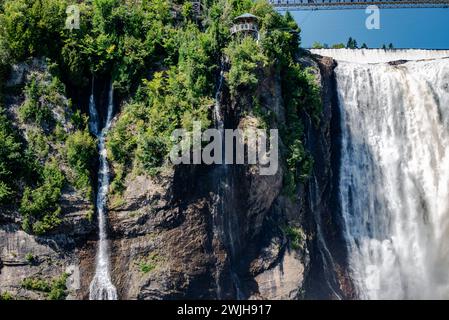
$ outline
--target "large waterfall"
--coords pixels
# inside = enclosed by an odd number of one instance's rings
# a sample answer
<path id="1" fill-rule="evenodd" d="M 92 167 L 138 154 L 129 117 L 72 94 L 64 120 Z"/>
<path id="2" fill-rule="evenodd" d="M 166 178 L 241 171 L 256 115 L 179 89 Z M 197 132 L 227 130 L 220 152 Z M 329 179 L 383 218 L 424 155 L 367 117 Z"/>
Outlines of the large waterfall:
<path id="1" fill-rule="evenodd" d="M 449 51 L 401 50 L 397 51 L 343 50 L 320 50 L 316 53 L 335 57 L 339 63 L 335 70 L 341 118 L 341 159 L 339 177 L 339 196 L 345 237 L 348 249 L 349 269 L 359 297 L 365 299 L 449 299 L 449 57 Z M 394 60 L 412 60 L 408 62 L 386 63 Z"/>
<path id="2" fill-rule="evenodd" d="M 113 112 L 113 87 L 111 82 L 108 99 L 108 104 L 106 122 L 98 137 L 99 141 L 99 162 L 100 162 L 98 174 L 98 190 L 96 200 L 96 207 L 98 215 L 99 234 L 99 238 L 96 259 L 96 268 L 94 277 L 90 285 L 90 291 L 89 300 L 117 300 L 117 295 L 116 288 L 112 283 L 110 274 L 109 251 L 109 245 L 107 235 L 107 197 L 109 186 L 109 182 L 110 174 L 107 159 L 107 153 L 105 145 L 105 138 L 111 125 Z M 96 118 L 98 122 L 98 115 L 91 113 L 96 109 L 94 104 L 93 108 L 89 107 L 91 114 L 91 120 L 95 122 Z M 98 128 L 98 124 L 93 123 L 90 128 Z M 94 103 L 93 91 L 91 97 L 91 103 Z"/>

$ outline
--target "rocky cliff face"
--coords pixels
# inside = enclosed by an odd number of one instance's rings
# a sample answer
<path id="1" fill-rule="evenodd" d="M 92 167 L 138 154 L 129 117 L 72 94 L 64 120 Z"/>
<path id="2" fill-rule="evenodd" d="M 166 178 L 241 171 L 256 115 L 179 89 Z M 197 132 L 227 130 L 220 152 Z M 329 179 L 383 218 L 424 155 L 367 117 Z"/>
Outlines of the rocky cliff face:
<path id="1" fill-rule="evenodd" d="M 333 60 L 309 57 L 303 59 L 303 64 L 314 69 L 317 80 L 323 86 L 324 107 L 319 130 L 309 122 L 306 129 L 308 148 L 316 158 L 313 182 L 302 186 L 295 201 L 282 194 L 283 167 L 273 176 L 260 176 L 256 166 L 231 166 L 224 170 L 218 166 L 178 166 L 169 170 L 157 179 L 144 176 L 127 176 L 126 189 L 119 204 L 111 208 L 110 216 L 113 241 L 113 280 L 117 286 L 121 299 L 230 298 L 267 299 L 296 299 L 305 297 L 304 292 L 308 284 L 316 281 L 317 273 L 311 272 L 311 262 L 321 260 L 317 245 L 317 216 L 332 216 L 330 205 L 332 139 L 331 126 L 334 99 L 332 90 Z M 285 116 L 279 74 L 274 70 L 264 70 L 256 93 L 264 107 L 275 113 L 280 122 Z M 252 107 L 248 102 L 250 98 L 243 95 L 233 100 L 224 91 L 222 105 L 228 128 L 259 127 L 258 120 L 245 115 L 244 111 Z M 282 228 L 289 224 L 307 231 L 294 248 Z M 310 251 L 318 256 L 311 259 Z M 313 217 L 312 209 L 317 211 L 317 215 Z"/>
<path id="2" fill-rule="evenodd" d="M 315 71 L 315 75 L 321 86 L 322 100 L 322 113 L 319 126 L 314 125 L 308 117 L 303 120 L 306 125 L 305 136 L 306 145 L 314 160 L 314 165 L 311 178 L 307 182 L 300 197 L 304 199 L 303 209 L 307 212 L 307 226 L 311 236 L 308 243 L 311 253 L 310 271 L 305 285 L 306 297 L 310 299 L 345 299 L 354 297 L 353 288 L 346 269 L 346 251 L 342 237 L 340 220 L 339 218 L 338 185 L 340 138 L 340 119 L 334 69 L 337 64 L 332 58 L 315 55 L 302 58 L 303 65 L 309 66 Z"/>
<path id="3" fill-rule="evenodd" d="M 312 68 L 322 88 L 323 112 L 319 129 L 304 115 L 307 147 L 315 159 L 312 180 L 299 187 L 299 192 L 293 200 L 282 193 L 283 165 L 274 176 L 260 176 L 258 166 L 239 165 L 226 168 L 222 166 L 182 165 L 168 168 L 155 178 L 144 175 L 129 174 L 125 181 L 125 190 L 121 196 L 111 198 L 109 202 L 110 236 L 112 240 L 112 279 L 117 288 L 120 299 L 219 299 L 233 298 L 256 299 L 290 299 L 324 297 L 349 297 L 351 290 L 343 267 L 344 257 L 342 249 L 330 244 L 339 239 L 338 223 L 334 218 L 335 201 L 332 197 L 336 143 L 335 119 L 336 102 L 333 79 L 334 62 L 329 58 L 302 57 L 302 64 Z M 44 294 L 23 289 L 20 282 L 27 277 L 38 276 L 50 280 L 65 272 L 69 273 L 68 286 L 69 298 L 86 299 L 95 266 L 95 226 L 85 218 L 90 204 L 73 190 L 64 190 L 62 200 L 64 224 L 47 237 L 35 237 L 20 230 L 20 217 L 17 212 L 2 211 L 0 225 L 0 291 L 8 291 L 18 296 L 30 298 L 45 298 Z M 279 74 L 274 70 L 263 70 L 256 94 L 264 107 L 275 113 L 280 122 L 285 116 Z M 258 128 L 258 119 L 246 115 L 245 110 L 252 108 L 249 97 L 230 98 L 225 87 L 221 103 L 228 128 Z M 294 245 L 284 231 L 284 226 L 294 226 L 304 231 Z M 28 72 L 18 67 L 10 81 L 17 82 Z M 36 257 L 32 262 L 29 258 L 29 253 Z"/>

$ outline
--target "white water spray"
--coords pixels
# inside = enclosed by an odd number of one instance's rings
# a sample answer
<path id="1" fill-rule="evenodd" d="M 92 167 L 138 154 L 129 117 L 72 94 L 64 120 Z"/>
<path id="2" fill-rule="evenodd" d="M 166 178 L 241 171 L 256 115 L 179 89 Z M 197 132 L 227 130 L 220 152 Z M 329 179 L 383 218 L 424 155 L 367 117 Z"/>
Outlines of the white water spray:
<path id="1" fill-rule="evenodd" d="M 99 238 L 96 259 L 96 268 L 94 277 L 90 285 L 90 289 L 89 300 L 117 300 L 117 291 L 111 280 L 109 256 L 109 242 L 107 236 L 107 197 L 109 186 L 109 168 L 107 160 L 107 153 L 105 145 L 105 138 L 111 126 L 113 110 L 113 88 L 111 80 L 111 85 L 109 91 L 106 123 L 99 136 L 99 155 L 100 165 L 98 175 L 98 188 L 96 204 L 98 214 L 99 234 Z"/>
<path id="2" fill-rule="evenodd" d="M 357 64 L 342 61 L 357 61 L 360 52 L 344 50 L 335 71 L 341 112 L 342 146 L 339 187 L 345 238 L 348 246 L 349 266 L 359 297 L 365 299 L 449 299 L 449 59 L 440 56 L 449 56 L 449 52 L 435 51 L 416 54 L 402 50 L 396 56 L 394 52 L 388 53 L 390 61 L 406 58 L 411 60 L 430 59 L 423 61 L 412 61 L 396 66 L 384 63 L 375 64 L 374 55 L 370 59 L 370 64 Z"/>

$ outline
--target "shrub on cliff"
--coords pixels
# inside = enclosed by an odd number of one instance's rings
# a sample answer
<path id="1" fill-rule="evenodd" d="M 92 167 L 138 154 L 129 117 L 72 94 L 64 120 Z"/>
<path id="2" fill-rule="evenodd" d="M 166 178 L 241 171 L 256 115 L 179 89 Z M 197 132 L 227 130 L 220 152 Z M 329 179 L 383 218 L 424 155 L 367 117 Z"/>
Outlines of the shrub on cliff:
<path id="1" fill-rule="evenodd" d="M 93 169 L 94 159 L 96 159 L 97 153 L 96 141 L 89 133 L 86 128 L 85 130 L 79 130 L 69 135 L 66 141 L 66 149 L 65 151 L 68 163 L 74 172 L 74 185 L 81 190 L 90 198 L 92 197 L 92 192 L 91 173 Z"/>
<path id="2" fill-rule="evenodd" d="M 22 163 L 22 145 L 3 109 L 0 106 L 0 203 L 11 203 L 14 198 L 17 188 L 16 184 L 14 183 L 17 172 L 21 171 Z"/>
<path id="3" fill-rule="evenodd" d="M 47 72 L 42 74 L 37 72 L 32 72 L 30 75 L 30 79 L 27 83 L 24 90 L 25 95 L 25 99 L 19 109 L 19 117 L 22 122 L 35 124 L 43 128 L 48 128 L 56 123 L 52 110 L 58 106 L 64 106 L 68 103 L 64 100 L 65 88 L 61 81 L 57 77 L 53 77 Z"/>
<path id="4" fill-rule="evenodd" d="M 42 125 L 49 122 L 53 119 L 51 111 L 47 104 L 41 103 L 43 102 L 39 100 L 42 94 L 42 86 L 40 86 L 37 80 L 34 77 L 25 89 L 26 98 L 24 102 L 21 106 L 19 110 L 19 115 L 22 122 L 30 121 Z"/>
<path id="5" fill-rule="evenodd" d="M 66 289 L 67 291 L 66 282 L 69 275 L 70 274 L 64 273 L 58 277 L 51 280 L 47 280 L 36 277 L 25 278 L 21 284 L 22 288 L 33 291 L 43 292 L 48 300 L 64 300 L 67 295 Z"/>
<path id="6" fill-rule="evenodd" d="M 42 170 L 40 183 L 34 188 L 27 186 L 24 191 L 20 207 L 20 213 L 24 216 L 23 223 L 23 229 L 36 234 L 41 235 L 57 227 L 61 222 L 60 215 L 61 209 L 58 203 L 61 195 L 61 190 L 63 186 L 65 179 L 63 174 L 56 163 L 53 161 L 45 164 Z"/>
<path id="7" fill-rule="evenodd" d="M 235 93 L 237 89 L 252 90 L 255 88 L 258 82 L 257 70 L 267 65 L 268 59 L 262 52 L 255 40 L 249 37 L 245 37 L 245 38 L 232 41 L 228 47 L 224 51 L 230 61 L 230 69 L 227 75 L 227 80 L 231 93 Z"/>
<path id="8" fill-rule="evenodd" d="M 5 291 L 0 293 L 0 300 L 5 300 L 3 301 L 11 300 L 15 300 L 15 298 L 12 294 L 7 291 Z"/>

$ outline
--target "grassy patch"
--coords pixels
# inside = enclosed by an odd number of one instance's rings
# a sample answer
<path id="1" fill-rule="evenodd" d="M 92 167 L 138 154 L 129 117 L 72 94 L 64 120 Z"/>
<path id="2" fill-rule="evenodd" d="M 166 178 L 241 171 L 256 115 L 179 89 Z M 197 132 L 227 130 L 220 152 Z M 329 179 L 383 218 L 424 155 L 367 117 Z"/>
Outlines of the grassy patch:
<path id="1" fill-rule="evenodd" d="M 36 260 L 35 256 L 31 253 L 27 253 L 25 256 L 25 260 L 30 264 L 32 265 L 33 264 L 37 261 Z"/>
<path id="2" fill-rule="evenodd" d="M 295 250 L 303 250 L 306 238 L 304 231 L 300 228 L 298 227 L 286 226 L 283 231 L 286 237 L 288 238 L 289 242 L 291 248 Z"/>
<path id="3" fill-rule="evenodd" d="M 15 300 L 14 296 L 10 293 L 7 291 L 3 291 L 5 292 L 0 293 L 0 300 Z"/>
<path id="4" fill-rule="evenodd" d="M 139 263 L 139 268 L 142 273 L 146 274 L 152 271 L 157 267 L 157 263 L 159 262 L 159 257 L 157 253 L 152 253 L 144 260 Z"/>

